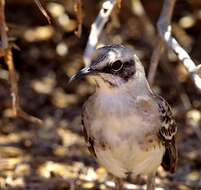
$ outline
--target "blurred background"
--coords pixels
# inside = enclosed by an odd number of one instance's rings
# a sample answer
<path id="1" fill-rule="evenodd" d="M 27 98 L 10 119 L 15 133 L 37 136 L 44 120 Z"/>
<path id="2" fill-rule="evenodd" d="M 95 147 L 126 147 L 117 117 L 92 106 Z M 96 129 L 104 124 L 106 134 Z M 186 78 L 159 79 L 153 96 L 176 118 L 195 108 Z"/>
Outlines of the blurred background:
<path id="1" fill-rule="evenodd" d="M 74 8 L 75 0 L 41 0 L 42 5 L 47 11 L 51 19 L 50 25 L 33 0 L 7 0 L 5 12 L 9 41 L 14 44 L 13 57 L 18 83 L 20 102 L 22 109 L 27 113 L 40 119 L 44 122 L 40 125 L 19 117 L 15 118 L 12 112 L 12 103 L 8 68 L 3 59 L 0 60 L 0 190 L 47 190 L 114 189 L 111 176 L 100 166 L 96 162 L 93 157 L 89 154 L 84 142 L 81 125 L 80 116 L 82 104 L 94 90 L 94 85 L 86 79 L 75 81 L 72 85 L 67 85 L 69 77 L 83 66 L 83 54 L 87 41 L 91 26 L 99 11 L 103 1 L 97 0 L 82 0 L 82 7 L 83 15 L 82 32 L 80 39 L 74 34 L 78 23 Z M 201 99 L 200 93 L 195 87 L 183 65 L 178 61 L 176 56 L 171 51 L 165 50 L 156 73 L 153 90 L 164 97 L 171 105 L 177 122 L 178 128 L 177 142 L 179 151 L 179 159 L 176 174 L 172 176 L 159 168 L 156 181 L 157 189 L 186 190 L 190 189 L 195 190 L 201 189 Z M 156 40 L 156 24 L 163 4 L 163 0 L 141 0 L 145 14 L 140 14 L 141 7 L 138 0 L 122 1 L 120 10 L 117 6 L 111 16 L 100 37 L 100 44 L 120 43 L 132 47 L 143 63 L 147 74 L 149 67 L 150 59 Z M 172 21 L 173 33 L 182 46 L 189 52 L 196 64 L 201 64 L 201 0 L 177 0 Z M 137 185 L 126 184 L 126 189 L 142 189 L 145 182 L 144 177 L 134 181 Z"/>

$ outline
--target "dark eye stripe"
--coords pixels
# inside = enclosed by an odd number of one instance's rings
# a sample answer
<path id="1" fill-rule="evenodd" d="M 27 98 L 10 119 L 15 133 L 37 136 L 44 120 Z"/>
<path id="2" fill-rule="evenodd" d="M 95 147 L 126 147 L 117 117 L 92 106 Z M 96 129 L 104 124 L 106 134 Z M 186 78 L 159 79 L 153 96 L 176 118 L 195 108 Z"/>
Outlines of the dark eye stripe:
<path id="1" fill-rule="evenodd" d="M 106 65 L 103 69 L 102 68 L 100 72 L 107 73 L 111 74 L 116 75 L 122 78 L 126 81 L 128 81 L 131 76 L 133 76 L 133 75 L 135 72 L 135 67 L 134 60 L 129 60 L 131 61 L 127 61 L 123 63 L 121 64 L 123 64 L 120 69 L 116 71 L 112 69 L 111 64 L 108 63 L 107 66 Z"/>
<path id="2" fill-rule="evenodd" d="M 107 66 L 104 67 L 101 71 L 101 72 L 106 73 L 111 73 L 111 68 L 108 63 Z"/>
<path id="3" fill-rule="evenodd" d="M 124 79 L 126 81 L 128 81 L 135 73 L 135 65 L 133 60 L 131 60 L 124 63 L 124 70 L 123 68 L 122 72 L 119 73 L 120 77 Z"/>

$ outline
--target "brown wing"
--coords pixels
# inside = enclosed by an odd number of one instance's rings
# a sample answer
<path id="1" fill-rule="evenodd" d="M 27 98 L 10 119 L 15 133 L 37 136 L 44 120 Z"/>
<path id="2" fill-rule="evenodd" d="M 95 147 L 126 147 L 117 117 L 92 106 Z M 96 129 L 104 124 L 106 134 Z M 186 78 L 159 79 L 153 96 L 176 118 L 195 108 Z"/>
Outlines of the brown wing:
<path id="1" fill-rule="evenodd" d="M 165 147 L 165 153 L 163 157 L 161 165 L 162 165 L 164 169 L 172 173 L 174 173 L 176 168 L 177 158 L 177 152 L 175 144 L 175 136 L 177 131 L 177 127 L 174 119 L 172 113 L 171 109 L 169 105 L 163 98 L 159 96 L 155 96 L 157 102 L 160 115 L 161 123 L 161 128 L 159 132 L 159 137 L 164 145 Z"/>
<path id="2" fill-rule="evenodd" d="M 85 140 L 86 141 L 89 152 L 95 157 L 96 157 L 96 155 L 94 147 L 94 138 L 89 136 L 87 133 L 86 127 L 88 126 L 85 126 L 90 124 L 87 122 L 89 119 L 89 117 L 87 117 L 88 114 L 85 108 L 85 104 L 83 107 L 82 118 L 82 120 L 83 132 Z"/>

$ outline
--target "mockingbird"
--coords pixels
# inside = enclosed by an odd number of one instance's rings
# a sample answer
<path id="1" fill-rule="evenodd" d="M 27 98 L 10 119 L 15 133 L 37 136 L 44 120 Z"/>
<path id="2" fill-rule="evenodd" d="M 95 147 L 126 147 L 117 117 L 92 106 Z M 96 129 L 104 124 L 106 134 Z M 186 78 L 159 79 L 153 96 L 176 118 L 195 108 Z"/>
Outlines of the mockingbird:
<path id="1" fill-rule="evenodd" d="M 86 102 L 83 107 L 82 117 L 83 129 L 88 148 L 100 164 L 104 166 L 108 171 L 116 177 L 118 183 L 116 185 L 117 189 L 121 189 L 123 185 L 121 179 L 129 177 L 133 178 L 139 175 L 147 175 L 147 190 L 154 190 L 155 173 L 160 164 L 164 169 L 171 172 L 175 172 L 177 157 L 177 153 L 175 145 L 175 136 L 177 129 L 170 107 L 166 101 L 161 97 L 154 94 L 151 89 L 146 79 L 144 69 L 139 59 L 130 49 L 120 45 L 109 45 L 98 49 L 95 51 L 90 65 L 81 70 L 70 79 L 71 81 L 86 75 L 92 75 L 96 82 L 96 91 Z"/>

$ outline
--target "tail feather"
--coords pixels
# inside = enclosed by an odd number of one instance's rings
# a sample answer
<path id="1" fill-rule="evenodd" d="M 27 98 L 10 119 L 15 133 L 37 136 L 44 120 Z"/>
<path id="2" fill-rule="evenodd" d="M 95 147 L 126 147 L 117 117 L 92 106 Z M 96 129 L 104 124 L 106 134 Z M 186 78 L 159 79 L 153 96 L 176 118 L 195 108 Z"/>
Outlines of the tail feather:
<path id="1" fill-rule="evenodd" d="M 161 164 L 163 168 L 167 171 L 172 172 L 170 173 L 174 173 L 176 169 L 177 157 L 177 151 L 175 146 L 175 142 L 168 142 L 170 143 L 166 144 L 166 148 L 165 153 L 162 160 L 162 164 Z"/>

